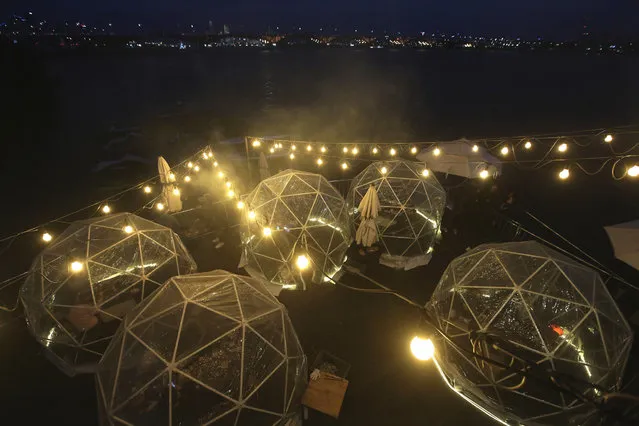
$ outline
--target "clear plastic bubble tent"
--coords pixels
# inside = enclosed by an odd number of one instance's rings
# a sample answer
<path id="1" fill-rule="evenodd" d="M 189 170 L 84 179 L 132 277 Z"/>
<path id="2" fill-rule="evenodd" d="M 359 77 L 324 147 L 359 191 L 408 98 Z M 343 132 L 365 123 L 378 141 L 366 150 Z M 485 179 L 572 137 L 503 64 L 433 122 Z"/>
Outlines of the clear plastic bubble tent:
<path id="1" fill-rule="evenodd" d="M 94 369 L 125 314 L 173 275 L 195 272 L 196 265 L 177 235 L 168 228 L 129 213 L 121 213 L 73 223 L 37 256 L 20 291 L 28 327 L 38 342 L 44 346 L 46 356 L 67 374 L 72 375 Z"/>
<path id="2" fill-rule="evenodd" d="M 412 257 L 431 252 L 440 226 L 446 203 L 445 192 L 433 172 L 428 172 L 423 164 L 409 161 L 398 160 L 394 161 L 380 161 L 371 164 L 353 179 L 347 198 L 348 207 L 356 228 L 360 222 L 360 217 L 356 210 L 371 184 L 376 188 L 381 208 L 376 221 L 382 252 L 392 256 Z"/>
<path id="3" fill-rule="evenodd" d="M 306 359 L 285 308 L 266 289 L 261 280 L 217 270 L 210 272 L 174 277 L 127 316 L 107 350 L 98 368 L 96 384 L 102 425 L 170 426 L 235 425 L 239 426 L 284 425 L 299 414 L 302 395 L 306 387 Z"/>
<path id="4" fill-rule="evenodd" d="M 336 274 L 345 260 L 345 253 L 351 242 L 351 236 L 347 211 L 343 197 L 324 177 L 318 174 L 291 170 L 286 170 L 262 181 L 258 185 L 245 199 L 244 220 L 246 225 L 243 237 L 244 247 L 244 267 L 249 274 L 289 288 L 306 289 L 306 280 L 302 278 L 296 262 L 299 256 L 304 256 L 309 260 L 308 272 L 311 282 L 319 283 Z"/>
<path id="5" fill-rule="evenodd" d="M 587 383 L 594 383 L 609 391 L 618 390 L 633 340 L 632 332 L 597 272 L 535 241 L 482 245 L 453 260 L 445 271 L 427 307 L 438 326 L 461 348 L 471 351 L 467 352 L 440 338 L 436 344 L 436 356 L 447 381 L 462 393 L 501 420 L 514 423 L 552 425 L 585 424 L 594 414 L 589 404 L 584 404 L 572 395 L 511 372 L 473 357 L 472 353 L 490 357 L 507 365 L 517 361 L 516 366 L 523 366 L 516 359 L 493 347 L 489 341 L 472 338 L 471 332 L 484 332 L 497 337 L 511 354 L 538 365 L 539 371 L 551 372 L 558 377 L 570 378 L 570 386 L 592 397 L 598 397 L 597 392 Z"/>

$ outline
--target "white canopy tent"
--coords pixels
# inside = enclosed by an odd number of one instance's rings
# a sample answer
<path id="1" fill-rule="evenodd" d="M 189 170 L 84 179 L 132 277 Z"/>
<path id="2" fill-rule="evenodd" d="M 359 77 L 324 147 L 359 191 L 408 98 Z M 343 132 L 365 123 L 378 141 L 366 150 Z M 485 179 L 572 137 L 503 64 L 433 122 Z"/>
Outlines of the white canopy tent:
<path id="1" fill-rule="evenodd" d="M 416 158 L 420 161 L 424 162 L 430 170 L 443 173 L 455 175 L 467 178 L 478 178 L 481 171 L 486 170 L 492 175 L 497 175 L 501 173 L 501 161 L 497 158 L 493 156 L 483 147 L 477 146 L 476 151 L 472 148 L 476 145 L 465 139 L 460 139 L 444 145 L 420 152 Z M 435 155 L 435 149 L 439 149 L 439 154 Z"/>
<path id="2" fill-rule="evenodd" d="M 639 270 L 639 219 L 615 225 L 604 227 L 613 247 L 615 257 L 634 268 Z"/>

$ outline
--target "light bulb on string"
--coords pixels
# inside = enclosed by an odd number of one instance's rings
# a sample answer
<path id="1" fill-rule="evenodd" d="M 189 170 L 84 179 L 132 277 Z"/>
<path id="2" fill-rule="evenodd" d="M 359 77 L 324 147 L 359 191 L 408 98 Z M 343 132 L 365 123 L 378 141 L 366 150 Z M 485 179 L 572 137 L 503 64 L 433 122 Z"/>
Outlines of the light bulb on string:
<path id="1" fill-rule="evenodd" d="M 78 261 L 74 261 L 70 263 L 70 271 L 73 273 L 77 273 L 82 271 L 84 266 L 82 262 Z"/>
<path id="2" fill-rule="evenodd" d="M 111 212 L 111 208 L 108 204 L 104 204 L 101 209 L 102 213 L 107 214 L 109 214 Z"/>
<path id="3" fill-rule="evenodd" d="M 569 178 L 570 174 L 570 173 L 569 169 L 565 168 L 558 173 L 558 177 L 562 180 L 565 180 Z"/>
<path id="4" fill-rule="evenodd" d="M 604 138 L 604 142 L 609 143 L 611 143 L 613 140 L 614 139 L 612 135 L 611 134 L 607 134 Z"/>
<path id="5" fill-rule="evenodd" d="M 423 171 L 422 169 L 421 175 L 424 177 L 428 177 L 430 173 L 428 169 L 424 169 Z"/>
<path id="6" fill-rule="evenodd" d="M 243 201 L 238 201 L 236 205 L 237 208 L 241 210 L 242 209 L 246 206 L 245 205 Z"/>
<path id="7" fill-rule="evenodd" d="M 219 164 L 216 160 L 213 164 L 214 167 L 218 167 Z"/>
<path id="8" fill-rule="evenodd" d="M 207 153 L 205 152 L 203 153 L 202 154 L 202 158 L 206 160 L 209 158 Z"/>
<path id="9" fill-rule="evenodd" d="M 174 182 L 176 180 L 176 176 L 173 172 L 169 173 L 169 180 L 170 182 Z"/>
<path id="10" fill-rule="evenodd" d="M 290 153 L 289 157 L 291 160 L 295 159 L 295 155 L 294 153 Z"/>
<path id="11" fill-rule="evenodd" d="M 391 148 L 389 151 L 390 156 L 394 156 L 398 153 L 397 152 L 395 148 Z"/>
<path id="12" fill-rule="evenodd" d="M 639 165 L 636 165 L 636 164 L 631 167 L 627 169 L 627 175 L 630 177 L 638 177 L 639 175 Z"/>
<path id="13" fill-rule="evenodd" d="M 208 153 L 208 157 L 211 159 L 213 159 L 213 155 L 212 151 L 209 151 Z"/>
<path id="14" fill-rule="evenodd" d="M 275 148 L 273 147 L 272 146 L 269 150 L 269 151 L 272 155 L 275 151 Z"/>
<path id="15" fill-rule="evenodd" d="M 435 156 L 439 156 L 441 153 L 441 149 L 439 147 L 435 147 L 433 151 L 433 155 Z"/>
<path id="16" fill-rule="evenodd" d="M 180 190 L 178 188 L 174 188 L 172 191 L 173 195 L 178 196 L 180 195 Z"/>
<path id="17" fill-rule="evenodd" d="M 426 339 L 416 336 L 410 341 L 410 348 L 412 353 L 415 358 L 421 361 L 426 361 L 431 359 L 434 355 L 435 349 L 431 339 Z"/>
<path id="18" fill-rule="evenodd" d="M 485 169 L 483 170 L 481 170 L 479 174 L 479 177 L 484 180 L 488 178 L 489 176 L 489 172 Z"/>
<path id="19" fill-rule="evenodd" d="M 150 194 L 152 191 L 151 187 L 147 185 L 148 186 L 144 186 L 143 190 L 145 194 Z"/>
<path id="20" fill-rule="evenodd" d="M 318 158 L 316 161 L 316 163 L 318 166 L 322 166 L 324 162 L 322 159 L 323 158 Z"/>
<path id="21" fill-rule="evenodd" d="M 270 236 L 271 236 L 272 232 L 271 228 L 267 227 L 264 227 L 262 231 L 263 236 L 267 237 Z"/>
<path id="22" fill-rule="evenodd" d="M 296 145 L 292 144 L 294 145 L 291 145 L 291 149 L 292 151 L 296 151 Z"/>
<path id="23" fill-rule="evenodd" d="M 233 190 L 229 190 L 227 193 L 227 197 L 232 198 L 235 196 L 235 192 Z"/>
<path id="24" fill-rule="evenodd" d="M 228 181 L 225 183 L 226 187 L 230 189 L 232 185 L 233 184 L 229 181 Z"/>
<path id="25" fill-rule="evenodd" d="M 296 267 L 300 270 L 302 271 L 308 268 L 310 264 L 308 257 L 305 255 L 299 255 L 296 259 Z"/>
<path id="26" fill-rule="evenodd" d="M 189 161 L 187 164 L 188 169 L 189 168 L 193 168 L 194 166 L 194 164 L 193 163 Z"/>
<path id="27" fill-rule="evenodd" d="M 261 146 L 261 141 L 257 139 L 255 139 L 254 141 L 253 139 L 252 146 L 255 148 L 257 148 Z"/>
<path id="28" fill-rule="evenodd" d="M 473 153 L 474 151 L 475 153 L 479 151 L 479 149 L 478 145 L 474 144 L 476 145 L 473 145 L 472 149 Z"/>
<path id="29" fill-rule="evenodd" d="M 417 152 L 417 147 L 413 146 L 410 150 L 411 154 L 415 155 Z"/>
<path id="30" fill-rule="evenodd" d="M 348 147 L 343 147 L 343 153 L 348 153 L 349 151 Z"/>
<path id="31" fill-rule="evenodd" d="M 326 147 L 324 146 L 323 145 L 320 149 L 321 152 L 324 153 L 326 152 Z"/>
<path id="32" fill-rule="evenodd" d="M 134 232 L 134 230 L 132 226 L 131 225 L 127 225 L 125 226 L 124 226 L 123 230 L 126 234 L 130 234 Z"/>
<path id="33" fill-rule="evenodd" d="M 184 177 L 184 181 L 187 183 L 191 181 L 191 177 L 188 175 Z"/>
<path id="34" fill-rule="evenodd" d="M 384 175 L 388 172 L 388 170 L 386 166 L 382 166 L 384 167 L 381 167 L 380 172 L 383 176 Z"/>
<path id="35" fill-rule="evenodd" d="M 565 143 L 561 143 L 563 144 L 558 145 L 557 150 L 562 153 L 566 152 L 568 148 L 568 145 Z"/>
<path id="36" fill-rule="evenodd" d="M 524 145 L 524 147 L 526 150 L 530 150 L 532 147 L 532 142 L 530 141 L 526 141 Z"/>
<path id="37" fill-rule="evenodd" d="M 341 162 L 341 167 L 344 171 L 345 170 L 349 168 L 349 166 L 347 162 L 343 162 L 342 164 Z"/>
<path id="38" fill-rule="evenodd" d="M 163 203 L 159 202 L 158 201 L 155 206 L 158 211 L 163 211 L 165 207 Z"/>
<path id="39" fill-rule="evenodd" d="M 44 232 L 41 237 L 44 242 L 47 243 L 53 240 L 51 239 L 53 238 L 51 234 L 47 232 Z"/>
<path id="40" fill-rule="evenodd" d="M 195 172 L 199 172 L 200 171 L 200 167 L 199 165 L 195 165 L 193 169 Z"/>
<path id="41" fill-rule="evenodd" d="M 372 154 L 376 155 L 377 153 L 378 155 L 379 149 L 376 147 L 374 147 L 372 150 Z"/>
<path id="42" fill-rule="evenodd" d="M 255 212 L 251 210 L 252 211 L 248 211 L 247 216 L 249 220 L 254 220 L 256 216 L 256 213 Z"/>
<path id="43" fill-rule="evenodd" d="M 220 171 L 218 173 L 218 178 L 222 179 L 224 176 L 224 172 Z"/>
<path id="44" fill-rule="evenodd" d="M 509 152 L 509 148 L 507 146 L 503 146 L 500 151 L 501 155 L 504 156 L 508 155 Z"/>
<path id="45" fill-rule="evenodd" d="M 312 151 L 312 147 L 311 145 L 307 145 L 306 149 L 309 153 L 310 152 Z"/>
<path id="46" fill-rule="evenodd" d="M 359 151 L 360 150 L 356 147 L 353 147 L 351 151 L 352 155 L 358 155 Z"/>

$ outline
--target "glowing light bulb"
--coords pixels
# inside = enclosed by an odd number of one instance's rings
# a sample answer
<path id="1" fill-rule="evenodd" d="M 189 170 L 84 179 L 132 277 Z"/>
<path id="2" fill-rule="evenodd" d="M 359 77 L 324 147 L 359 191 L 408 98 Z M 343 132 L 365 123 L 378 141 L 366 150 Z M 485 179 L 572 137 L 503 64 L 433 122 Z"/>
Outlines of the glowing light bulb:
<path id="1" fill-rule="evenodd" d="M 130 225 L 126 225 L 123 229 L 124 232 L 128 234 L 134 233 L 133 232 L 134 230 L 132 226 Z"/>
<path id="2" fill-rule="evenodd" d="M 172 191 L 173 195 L 178 196 L 180 195 L 180 190 L 178 188 L 174 188 Z"/>
<path id="3" fill-rule="evenodd" d="M 46 232 L 44 234 L 43 232 L 42 239 L 43 241 L 48 243 L 49 242 L 52 240 L 52 235 L 50 233 Z"/>
<path id="4" fill-rule="evenodd" d="M 359 153 L 359 149 L 356 147 L 354 147 L 351 151 L 351 152 L 353 155 L 357 155 Z"/>
<path id="5" fill-rule="evenodd" d="M 291 145 L 291 150 L 294 151 L 296 150 L 296 145 Z"/>
<path id="6" fill-rule="evenodd" d="M 344 147 L 343 149 L 343 153 L 348 153 L 349 151 L 348 147 Z"/>
<path id="7" fill-rule="evenodd" d="M 236 205 L 237 208 L 241 210 L 242 209 L 246 206 L 245 205 L 243 201 L 238 201 Z"/>
<path id="8" fill-rule="evenodd" d="M 200 170 L 200 169 L 199 165 L 196 165 L 196 167 L 195 165 L 193 169 L 195 172 L 199 172 Z"/>
<path id="9" fill-rule="evenodd" d="M 635 177 L 639 176 L 639 165 L 633 165 L 632 167 L 628 168 L 627 173 L 628 176 L 631 177 Z"/>
<path id="10" fill-rule="evenodd" d="M 143 189 L 144 193 L 149 194 L 153 191 L 152 190 L 150 186 L 145 186 Z"/>
<path id="11" fill-rule="evenodd" d="M 570 171 L 566 168 L 564 168 L 564 169 L 560 171 L 558 175 L 560 179 L 564 180 L 568 179 L 570 175 Z"/>
<path id="12" fill-rule="evenodd" d="M 70 264 L 70 268 L 71 272 L 75 273 L 80 272 L 83 270 L 83 263 L 79 261 L 74 261 Z"/>
<path id="13" fill-rule="evenodd" d="M 485 180 L 486 179 L 489 177 L 489 173 L 486 169 L 480 171 L 479 176 L 480 178 Z"/>
<path id="14" fill-rule="evenodd" d="M 372 149 L 372 153 L 375 155 L 378 154 L 379 150 L 377 147 L 375 147 Z"/>
<path id="15" fill-rule="evenodd" d="M 227 193 L 227 195 L 230 199 L 231 198 L 235 196 L 235 192 L 233 190 L 229 190 Z"/>
<path id="16" fill-rule="evenodd" d="M 324 146 L 323 145 L 320 149 L 321 152 L 324 153 L 326 152 L 326 147 Z"/>
<path id="17" fill-rule="evenodd" d="M 194 164 L 193 163 L 189 161 L 187 164 L 188 169 L 189 168 L 193 168 L 194 166 Z"/>
<path id="18" fill-rule="evenodd" d="M 430 339 L 424 339 L 416 336 L 411 340 L 410 347 L 412 353 L 415 358 L 421 361 L 426 361 L 431 359 L 434 355 L 435 349 L 433 344 Z"/>
<path id="19" fill-rule="evenodd" d="M 230 181 L 227 181 L 225 184 L 227 188 L 231 188 L 232 184 Z"/>
<path id="20" fill-rule="evenodd" d="M 417 148 L 413 146 L 410 150 L 411 154 L 416 154 L 417 152 Z"/>
<path id="21" fill-rule="evenodd" d="M 430 174 L 428 169 L 424 169 L 421 174 L 422 174 L 423 177 L 428 177 L 429 175 Z"/>
<path id="22" fill-rule="evenodd" d="M 272 235 L 272 230 L 268 227 L 264 227 L 262 231 L 263 236 L 267 237 Z"/>
<path id="23" fill-rule="evenodd" d="M 253 139 L 252 145 L 255 149 L 256 148 L 261 146 L 261 144 L 260 140 L 256 139 L 254 141 Z"/>
<path id="24" fill-rule="evenodd" d="M 295 159 L 295 155 L 294 153 L 290 153 L 289 157 L 291 160 Z"/>
<path id="25" fill-rule="evenodd" d="M 270 153 L 274 153 L 275 151 L 275 150 L 272 146 L 269 150 Z"/>
<path id="26" fill-rule="evenodd" d="M 203 153 L 202 156 L 203 159 L 208 159 L 208 155 L 207 153 Z"/>
<path id="27" fill-rule="evenodd" d="M 109 205 L 104 205 L 101 210 L 105 214 L 107 214 L 111 212 L 111 209 Z"/>
<path id="28" fill-rule="evenodd" d="M 208 153 L 208 157 L 212 159 L 213 158 L 213 154 L 212 151 L 209 151 Z"/>
<path id="29" fill-rule="evenodd" d="M 255 212 L 253 211 L 249 211 L 247 215 L 249 220 L 254 220 L 256 216 Z"/>
<path id="30" fill-rule="evenodd" d="M 380 173 L 384 175 L 388 172 L 388 171 L 387 167 L 383 166 L 382 168 L 381 166 Z"/>
<path id="31" fill-rule="evenodd" d="M 528 150 L 532 148 L 532 143 L 530 141 L 526 141 L 524 145 L 524 148 Z"/>
<path id="32" fill-rule="evenodd" d="M 611 143 L 613 140 L 613 136 L 611 134 L 607 134 L 604 139 L 604 142 L 609 143 Z"/>
<path id="33" fill-rule="evenodd" d="M 160 211 L 163 211 L 165 207 L 163 203 L 159 202 L 161 203 L 156 203 L 156 209 Z"/>
<path id="34" fill-rule="evenodd" d="M 219 164 L 216 160 L 213 164 L 214 167 L 218 167 Z"/>
<path id="35" fill-rule="evenodd" d="M 173 182 L 176 180 L 176 175 L 174 173 L 170 173 L 169 175 L 169 179 L 172 183 Z"/>
<path id="36" fill-rule="evenodd" d="M 391 148 L 389 151 L 389 153 L 391 156 L 395 156 L 397 153 L 397 152 L 395 148 Z"/>
<path id="37" fill-rule="evenodd" d="M 474 152 L 478 152 L 479 150 L 479 149 L 478 145 L 473 145 L 472 150 Z"/>
<path id="38" fill-rule="evenodd" d="M 224 177 L 224 173 L 221 171 L 219 172 L 218 173 L 218 178 L 220 178 L 220 179 Z"/>
<path id="39" fill-rule="evenodd" d="M 308 268 L 310 263 L 309 260 L 306 255 L 299 255 L 296 260 L 296 265 L 299 270 L 304 270 Z"/>
<path id="40" fill-rule="evenodd" d="M 344 170 L 348 169 L 349 165 L 348 167 L 348 163 L 344 162 L 341 164 L 341 168 Z"/>
<path id="41" fill-rule="evenodd" d="M 504 156 L 508 155 L 509 151 L 509 148 L 507 146 L 503 146 L 500 151 L 500 153 Z"/>
<path id="42" fill-rule="evenodd" d="M 311 145 L 307 145 L 306 149 L 309 153 L 310 152 L 312 151 L 312 147 Z"/>
<path id="43" fill-rule="evenodd" d="M 563 153 L 567 151 L 568 147 L 569 146 L 565 143 L 561 143 L 557 148 L 558 151 Z"/>
<path id="44" fill-rule="evenodd" d="M 435 156 L 439 156 L 441 153 L 441 152 L 440 148 L 436 147 L 433 151 L 433 155 Z"/>
<path id="45" fill-rule="evenodd" d="M 316 161 L 316 162 L 318 166 L 322 166 L 323 164 L 323 160 L 320 158 L 319 157 Z"/>
<path id="46" fill-rule="evenodd" d="M 187 175 L 187 176 L 184 177 L 184 181 L 188 183 L 189 182 L 191 181 L 191 177 Z"/>

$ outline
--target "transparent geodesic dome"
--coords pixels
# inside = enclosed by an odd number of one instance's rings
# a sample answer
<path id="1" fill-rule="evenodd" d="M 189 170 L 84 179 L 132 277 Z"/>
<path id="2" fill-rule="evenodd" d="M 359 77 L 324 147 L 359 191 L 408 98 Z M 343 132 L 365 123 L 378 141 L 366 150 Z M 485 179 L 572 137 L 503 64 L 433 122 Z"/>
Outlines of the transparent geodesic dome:
<path id="1" fill-rule="evenodd" d="M 299 414 L 302 395 L 306 386 L 306 359 L 285 308 L 267 290 L 261 280 L 217 270 L 210 272 L 174 277 L 128 315 L 109 346 L 98 368 L 96 384 L 102 425 L 166 425 L 170 426 L 229 425 L 241 426 L 284 425 Z"/>
<path id="2" fill-rule="evenodd" d="M 382 252 L 391 256 L 409 257 L 422 255 L 432 252 L 445 207 L 445 192 L 433 173 L 428 172 L 423 164 L 409 161 L 399 160 L 395 161 L 380 161 L 371 164 L 353 179 L 347 198 L 348 208 L 356 229 L 361 219 L 357 211 L 357 207 L 371 185 L 376 188 L 381 208 L 376 221 Z"/>
<path id="3" fill-rule="evenodd" d="M 90 372 L 96 365 L 125 314 L 173 275 L 195 272 L 196 265 L 177 235 L 168 228 L 129 213 L 122 213 L 73 223 L 44 250 L 36 258 L 20 291 L 28 327 L 37 340 L 46 349 L 45 353 L 61 370 L 70 375 L 82 372 Z"/>
<path id="4" fill-rule="evenodd" d="M 446 379 L 463 394 L 499 418 L 513 423 L 553 425 L 588 424 L 596 415 L 589 404 L 584 404 L 571 393 L 561 392 L 550 382 L 549 375 L 578 392 L 594 398 L 602 395 L 602 390 L 613 391 L 619 388 L 632 343 L 632 332 L 600 277 L 594 270 L 536 242 L 524 242 L 482 245 L 453 260 L 444 273 L 427 307 L 437 324 L 455 343 L 441 339 L 436 344 L 437 358 Z M 518 370 L 527 366 L 532 373 L 546 378 L 535 380 L 499 366 L 477 359 L 473 354 L 485 356 Z M 597 390 L 590 383 L 600 386 Z M 493 346 L 495 340 L 500 348 Z"/>
<path id="5" fill-rule="evenodd" d="M 322 176 L 317 174 L 292 170 L 286 170 L 261 182 L 245 199 L 245 233 L 243 237 L 244 249 L 244 267 L 250 275 L 291 288 L 305 289 L 309 281 L 319 283 L 335 275 L 341 267 L 345 259 L 345 253 L 351 241 L 351 236 L 347 212 L 344 200 L 337 190 Z M 307 258 L 309 265 L 303 276 L 297 266 L 297 261 L 300 256 Z"/>

